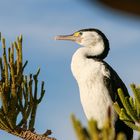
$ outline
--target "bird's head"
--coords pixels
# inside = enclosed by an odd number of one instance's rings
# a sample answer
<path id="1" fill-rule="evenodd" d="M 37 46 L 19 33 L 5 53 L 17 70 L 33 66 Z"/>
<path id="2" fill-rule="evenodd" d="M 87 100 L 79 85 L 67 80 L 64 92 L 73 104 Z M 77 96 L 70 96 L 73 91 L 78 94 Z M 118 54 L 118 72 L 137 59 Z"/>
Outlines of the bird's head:
<path id="1" fill-rule="evenodd" d="M 82 46 L 86 47 L 95 48 L 93 49 L 99 53 L 96 55 L 104 55 L 101 57 L 105 58 L 108 53 L 109 49 L 109 43 L 107 38 L 106 37 L 100 30 L 91 28 L 89 29 L 84 29 L 77 31 L 70 35 L 63 35 L 55 36 L 57 37 L 54 39 L 58 40 L 64 40 L 73 41 L 81 45 Z"/>

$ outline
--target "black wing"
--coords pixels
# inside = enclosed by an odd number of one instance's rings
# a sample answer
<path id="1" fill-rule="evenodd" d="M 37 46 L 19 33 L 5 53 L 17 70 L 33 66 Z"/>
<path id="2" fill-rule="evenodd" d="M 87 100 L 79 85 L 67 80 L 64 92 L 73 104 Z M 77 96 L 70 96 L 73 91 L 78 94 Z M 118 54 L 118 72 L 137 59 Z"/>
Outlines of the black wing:
<path id="1" fill-rule="evenodd" d="M 110 75 L 110 78 L 109 78 L 105 76 L 104 79 L 105 84 L 107 88 L 108 89 L 113 102 L 117 101 L 121 108 L 122 107 L 123 107 L 121 102 L 118 96 L 117 89 L 120 88 L 122 89 L 125 95 L 125 96 L 129 96 L 128 90 L 127 89 L 125 85 L 121 79 L 118 75 L 113 69 L 112 67 L 107 64 L 107 63 L 103 61 L 103 65 L 104 64 L 107 71 L 109 71 Z"/>
<path id="2" fill-rule="evenodd" d="M 108 71 L 110 72 L 110 78 L 106 77 L 104 77 L 104 81 L 113 101 L 113 102 L 117 101 L 120 107 L 124 107 L 123 106 L 118 96 L 117 89 L 120 88 L 122 89 L 125 95 L 125 96 L 129 96 L 128 90 L 127 89 L 125 85 L 121 79 L 118 75 L 107 63 L 103 61 L 103 63 L 104 63 L 107 70 Z M 117 119 L 115 123 L 115 130 L 116 134 L 121 132 L 125 133 L 125 134 L 127 138 L 127 140 L 131 140 L 133 136 L 133 130 L 124 123 L 124 122 L 119 119 Z"/>

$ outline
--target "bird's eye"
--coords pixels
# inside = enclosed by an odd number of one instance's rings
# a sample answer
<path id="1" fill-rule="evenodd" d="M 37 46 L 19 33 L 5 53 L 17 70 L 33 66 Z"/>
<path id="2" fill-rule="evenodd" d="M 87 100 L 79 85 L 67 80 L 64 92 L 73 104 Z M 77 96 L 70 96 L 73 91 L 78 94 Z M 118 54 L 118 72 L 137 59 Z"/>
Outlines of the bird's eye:
<path id="1" fill-rule="evenodd" d="M 81 35 L 84 33 L 80 32 L 78 33 Z"/>

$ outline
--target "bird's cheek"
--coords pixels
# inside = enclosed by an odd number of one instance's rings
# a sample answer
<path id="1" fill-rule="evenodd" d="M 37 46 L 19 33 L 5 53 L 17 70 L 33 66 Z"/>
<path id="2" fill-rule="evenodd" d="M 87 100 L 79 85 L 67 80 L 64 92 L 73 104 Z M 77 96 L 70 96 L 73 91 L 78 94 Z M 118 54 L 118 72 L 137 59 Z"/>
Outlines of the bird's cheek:
<path id="1" fill-rule="evenodd" d="M 77 36 L 76 42 L 80 44 L 82 43 L 83 38 L 79 36 L 78 38 Z"/>

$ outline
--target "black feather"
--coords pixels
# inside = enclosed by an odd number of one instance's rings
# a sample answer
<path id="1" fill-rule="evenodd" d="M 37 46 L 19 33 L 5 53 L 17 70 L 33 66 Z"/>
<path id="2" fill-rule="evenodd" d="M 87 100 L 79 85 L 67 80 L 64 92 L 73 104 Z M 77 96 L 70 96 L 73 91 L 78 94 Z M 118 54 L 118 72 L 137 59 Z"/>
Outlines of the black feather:
<path id="1" fill-rule="evenodd" d="M 125 85 L 121 79 L 118 75 L 113 69 L 112 67 L 108 65 L 105 61 L 102 61 L 102 62 L 104 65 L 107 71 L 109 71 L 110 75 L 109 79 L 108 77 L 104 77 L 104 82 L 108 90 L 113 102 L 117 101 L 120 107 L 124 107 L 123 106 L 121 102 L 119 97 L 118 96 L 117 89 L 120 88 L 122 89 L 125 95 L 125 96 L 129 96 L 128 90 L 127 89 Z M 115 128 L 116 134 L 120 132 L 122 132 L 126 134 L 127 138 L 127 140 L 131 140 L 133 136 L 133 130 L 129 127 L 122 121 L 118 118 L 116 122 L 115 123 Z"/>

